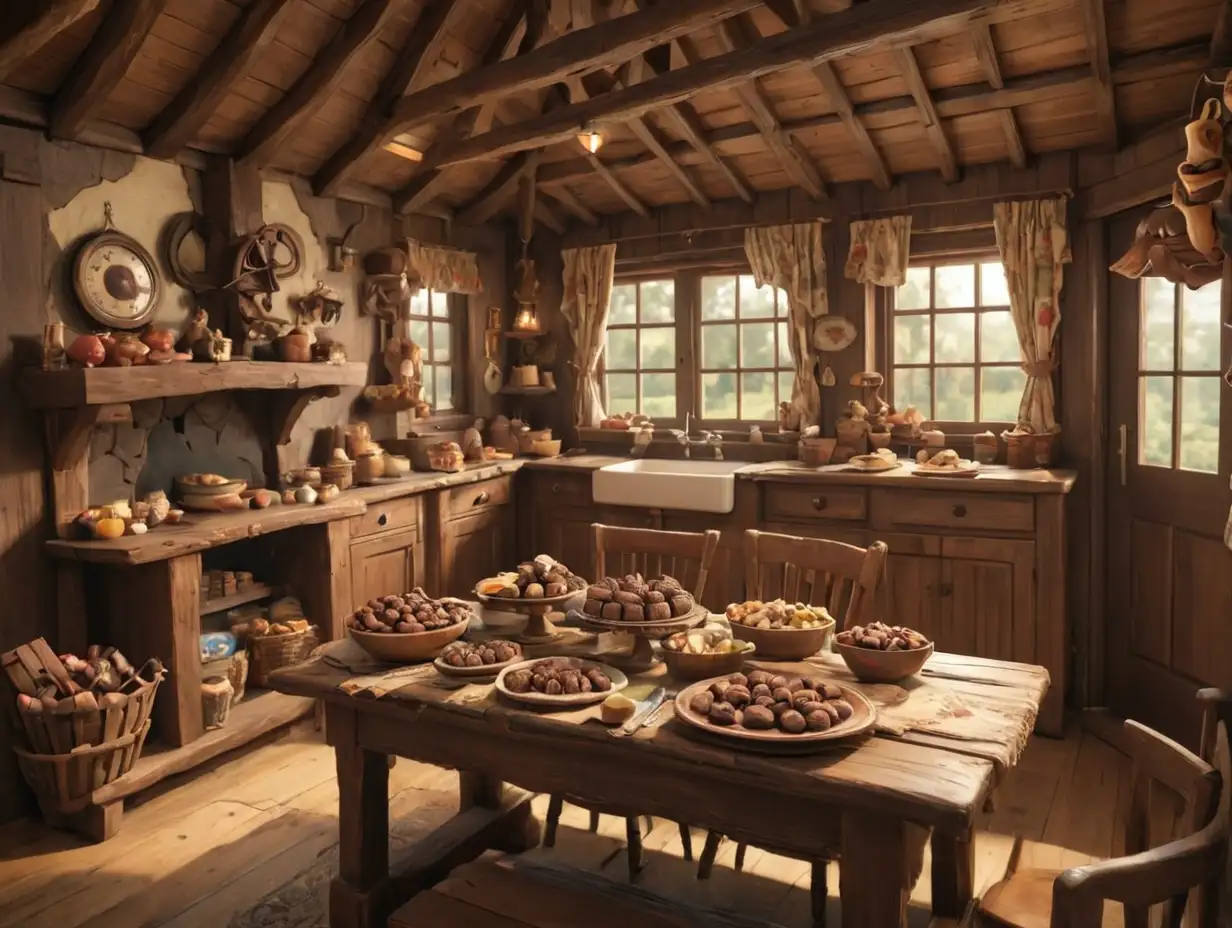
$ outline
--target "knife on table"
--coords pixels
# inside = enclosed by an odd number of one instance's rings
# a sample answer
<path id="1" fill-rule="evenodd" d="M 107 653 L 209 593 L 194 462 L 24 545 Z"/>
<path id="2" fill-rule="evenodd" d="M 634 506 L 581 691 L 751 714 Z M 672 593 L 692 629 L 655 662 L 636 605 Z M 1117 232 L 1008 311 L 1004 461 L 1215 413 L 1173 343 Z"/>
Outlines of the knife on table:
<path id="1" fill-rule="evenodd" d="M 651 714 L 660 707 L 664 700 L 666 693 L 664 687 L 656 687 L 645 700 L 638 703 L 638 707 L 633 716 L 612 734 L 629 735 L 635 732 Z"/>

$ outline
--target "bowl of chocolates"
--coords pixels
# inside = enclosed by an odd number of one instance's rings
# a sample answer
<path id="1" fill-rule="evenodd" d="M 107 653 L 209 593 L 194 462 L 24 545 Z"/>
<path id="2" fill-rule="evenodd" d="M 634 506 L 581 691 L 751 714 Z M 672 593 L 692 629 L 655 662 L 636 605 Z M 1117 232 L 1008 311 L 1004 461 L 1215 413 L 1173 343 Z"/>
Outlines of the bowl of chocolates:
<path id="1" fill-rule="evenodd" d="M 602 701 L 612 694 L 626 688 L 628 681 L 626 675 L 618 669 L 597 662 L 571 657 L 550 657 L 519 662 L 508 666 L 498 674 L 495 684 L 497 690 L 514 701 L 543 706 L 569 706 L 584 705 Z"/>
<path id="2" fill-rule="evenodd" d="M 875 622 L 862 626 L 855 626 L 836 634 L 834 648 L 844 660 L 857 679 L 867 682 L 888 683 L 903 679 L 919 672 L 935 649 L 933 643 L 917 631 L 903 626 L 890 626 L 880 622 Z"/>
<path id="3" fill-rule="evenodd" d="M 388 595 L 370 600 L 345 619 L 349 634 L 365 651 L 378 660 L 393 663 L 420 661 L 436 657 L 444 647 L 462 636 L 467 630 L 472 614 L 470 606 L 463 601 L 451 598 L 433 599 L 418 587 L 408 593 Z"/>
<path id="4" fill-rule="evenodd" d="M 650 638 L 660 638 L 704 621 L 707 613 L 674 577 L 666 576 L 647 580 L 640 574 L 632 574 L 621 578 L 605 577 L 587 588 L 582 612 L 585 622 L 610 630 L 627 631 Z"/>
<path id="5" fill-rule="evenodd" d="M 500 639 L 478 642 L 456 641 L 447 645 L 433 663 L 436 668 L 443 676 L 470 678 L 495 677 L 502 669 L 523 658 L 522 646 L 516 642 Z"/>

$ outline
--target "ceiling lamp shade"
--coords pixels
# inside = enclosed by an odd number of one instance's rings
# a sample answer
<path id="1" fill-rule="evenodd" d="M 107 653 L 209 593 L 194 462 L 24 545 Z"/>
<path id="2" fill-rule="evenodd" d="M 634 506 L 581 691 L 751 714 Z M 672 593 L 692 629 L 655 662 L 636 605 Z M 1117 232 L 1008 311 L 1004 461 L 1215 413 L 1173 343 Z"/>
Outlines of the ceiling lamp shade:
<path id="1" fill-rule="evenodd" d="M 596 154 L 602 145 L 603 141 L 601 134 L 598 131 L 592 130 L 587 132 L 582 133 L 577 136 L 579 142 L 585 150 L 592 154 Z"/>

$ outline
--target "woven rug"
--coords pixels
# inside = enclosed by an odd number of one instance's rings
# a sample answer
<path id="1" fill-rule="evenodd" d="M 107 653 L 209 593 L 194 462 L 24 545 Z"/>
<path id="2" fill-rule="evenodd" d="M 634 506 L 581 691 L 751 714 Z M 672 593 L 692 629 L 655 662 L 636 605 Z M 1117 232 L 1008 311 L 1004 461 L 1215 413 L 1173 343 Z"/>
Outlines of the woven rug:
<path id="1" fill-rule="evenodd" d="M 330 882 L 339 871 L 339 846 L 335 843 L 292 879 L 264 897 L 250 909 L 233 917 L 227 928 L 328 928 L 328 899 Z M 457 799 L 456 794 L 433 790 L 420 792 L 415 808 L 391 823 L 391 859 L 395 864 L 422 837 L 451 818 L 456 813 Z"/>

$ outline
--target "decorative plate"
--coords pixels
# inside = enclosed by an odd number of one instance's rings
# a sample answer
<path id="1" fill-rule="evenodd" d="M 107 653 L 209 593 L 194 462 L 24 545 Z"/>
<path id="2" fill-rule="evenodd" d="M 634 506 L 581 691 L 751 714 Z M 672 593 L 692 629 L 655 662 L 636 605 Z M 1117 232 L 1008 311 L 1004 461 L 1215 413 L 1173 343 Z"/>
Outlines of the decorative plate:
<path id="1" fill-rule="evenodd" d="M 951 467 L 917 463 L 914 468 L 913 473 L 922 476 L 961 478 L 971 478 L 979 476 L 980 470 L 980 462 L 961 460 L 957 467 Z"/>
<path id="2" fill-rule="evenodd" d="M 74 289 L 86 312 L 93 318 L 109 328 L 130 330 L 139 328 L 149 322 L 157 309 L 161 292 L 161 281 L 156 262 L 147 250 L 133 238 L 108 228 L 87 240 L 79 249 L 74 268 Z"/>
<path id="3" fill-rule="evenodd" d="M 495 682 L 495 688 L 508 699 L 532 705 L 561 707 L 580 706 L 601 702 L 613 693 L 623 690 L 629 683 L 627 676 L 620 670 L 600 662 L 576 658 L 564 658 L 582 664 L 592 665 L 604 673 L 611 681 L 611 689 L 602 692 L 593 691 L 585 693 L 550 695 L 533 690 L 525 693 L 514 693 L 504 685 L 505 678 L 509 673 L 522 668 L 528 668 L 548 658 L 543 657 L 516 662 L 501 670 Z"/>
<path id="4" fill-rule="evenodd" d="M 846 463 L 849 469 L 865 473 L 876 473 L 895 469 L 901 466 L 901 462 L 896 458 L 874 453 L 854 456 Z"/>
<path id="5" fill-rule="evenodd" d="M 854 324 L 850 320 L 838 315 L 828 314 L 815 319 L 813 337 L 815 347 L 821 352 L 837 352 L 845 349 L 855 342 L 858 333 Z"/>
<path id="6" fill-rule="evenodd" d="M 695 683 L 681 690 L 674 701 L 675 716 L 682 722 L 716 736 L 752 744 L 777 746 L 809 744 L 846 738 L 861 734 L 872 728 L 876 719 L 876 709 L 872 702 L 860 692 L 838 680 L 825 681 L 840 687 L 843 696 L 853 708 L 853 713 L 848 719 L 823 731 L 792 734 L 778 730 L 752 730 L 737 726 L 717 726 L 690 708 L 691 698 L 718 680 L 726 679 L 730 674 L 725 674 Z"/>

